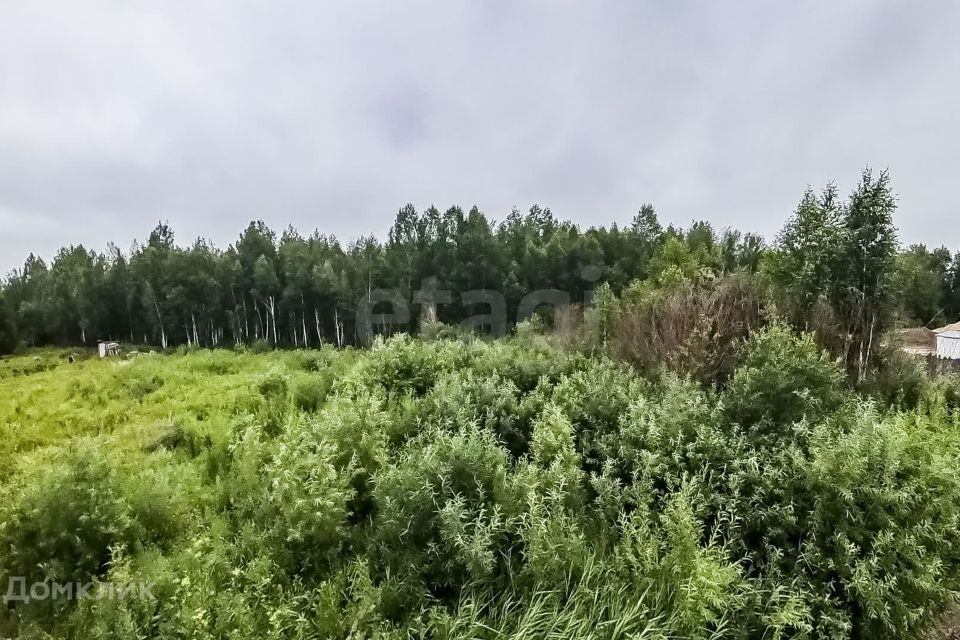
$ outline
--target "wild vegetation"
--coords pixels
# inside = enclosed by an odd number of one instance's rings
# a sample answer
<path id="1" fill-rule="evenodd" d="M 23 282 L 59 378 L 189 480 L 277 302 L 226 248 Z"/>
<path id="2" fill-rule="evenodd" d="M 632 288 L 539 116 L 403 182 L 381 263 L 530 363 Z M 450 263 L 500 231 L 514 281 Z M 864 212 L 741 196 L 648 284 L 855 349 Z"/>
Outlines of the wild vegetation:
<path id="1" fill-rule="evenodd" d="M 278 246 L 264 227 L 254 224 L 236 245 L 221 254 L 204 244 L 178 249 L 163 225 L 129 257 L 66 250 L 49 269 L 34 259 L 2 288 L 7 344 L 19 354 L 0 358 L 0 588 L 6 588 L 0 637 L 37 638 L 922 638 L 960 593 L 960 379 L 930 374 L 892 348 L 890 328 L 953 313 L 950 253 L 898 248 L 888 178 L 867 173 L 848 199 L 808 192 L 774 246 L 697 222 L 688 230 L 660 229 L 651 208 L 644 208 L 630 230 L 579 230 L 538 210 L 494 228 L 478 215 L 402 213 L 386 246 L 367 241 L 342 252 L 332 240 L 286 233 Z M 419 335 L 379 335 L 361 349 L 351 343 L 349 296 L 389 284 L 408 296 L 431 274 L 455 292 L 498 285 L 515 311 L 526 288 L 570 288 L 584 303 L 518 323 L 507 338 L 493 340 L 458 324 L 472 309 L 455 301 L 418 323 Z M 159 348 L 102 360 L 76 344 L 129 334 Z"/>
<path id="2" fill-rule="evenodd" d="M 11 600 L 2 614 L 2 633 L 19 637 L 296 638 L 361 637 L 905 637 L 920 633 L 953 600 L 960 584 L 960 438 L 957 382 L 923 379 L 916 401 L 893 408 L 844 389 L 844 369 L 806 336 L 774 324 L 742 342 L 728 383 L 710 388 L 667 371 L 644 376 L 613 360 L 560 347 L 526 327 L 510 340 L 392 338 L 369 349 L 252 353 L 218 350 L 68 363 L 65 352 L 47 351 L 0 362 L 0 487 L 0 579 L 51 583 L 152 584 L 152 597 Z"/>
<path id="3" fill-rule="evenodd" d="M 324 344 L 364 344 L 365 333 L 357 321 L 358 306 L 374 292 L 385 290 L 411 308 L 411 322 L 396 326 L 379 326 L 375 319 L 390 303 L 373 301 L 374 333 L 420 330 L 418 289 L 427 286 L 450 294 L 436 309 L 436 320 L 455 325 L 474 315 L 487 313 L 487 305 L 462 294 L 483 289 L 502 295 L 508 323 L 517 321 L 525 295 L 537 290 L 559 290 L 574 304 L 587 302 L 597 285 L 607 285 L 617 296 L 632 287 L 654 288 L 741 274 L 774 293 L 783 313 L 795 326 L 843 337 L 833 347 L 863 377 L 870 367 L 869 355 L 895 315 L 905 324 L 947 323 L 960 317 L 960 257 L 943 248 L 930 251 L 921 244 L 899 251 L 892 219 L 895 203 L 887 175 L 867 173 L 845 201 L 831 184 L 820 195 L 808 190 L 782 234 L 769 246 L 756 234 L 716 230 L 706 221 L 693 222 L 688 228 L 662 227 L 652 206 L 644 205 L 629 225 L 582 229 L 535 205 L 526 215 L 515 211 L 496 224 L 476 208 L 416 211 L 410 204 L 399 211 L 385 243 L 368 236 L 346 245 L 317 232 L 306 238 L 291 228 L 278 235 L 261 222 L 252 222 L 225 251 L 200 238 L 189 248 L 176 245 L 173 230 L 163 222 L 127 253 L 112 245 L 105 255 L 81 246 L 64 247 L 49 264 L 34 255 L 0 283 L 0 354 L 32 346 L 94 345 L 98 339 L 166 347 L 180 345 L 225 346 L 261 343 L 270 346 L 315 347 Z"/>

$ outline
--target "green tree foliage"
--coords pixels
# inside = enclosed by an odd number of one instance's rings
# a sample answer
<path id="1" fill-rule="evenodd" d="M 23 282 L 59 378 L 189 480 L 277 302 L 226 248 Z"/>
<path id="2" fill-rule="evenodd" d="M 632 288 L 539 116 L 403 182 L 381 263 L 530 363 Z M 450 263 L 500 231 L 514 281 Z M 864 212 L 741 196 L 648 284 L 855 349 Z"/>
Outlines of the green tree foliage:
<path id="1" fill-rule="evenodd" d="M 947 271 L 944 289 L 945 311 L 948 319 L 960 317 L 960 251 L 954 255 L 952 263 Z"/>
<path id="2" fill-rule="evenodd" d="M 829 294 L 833 275 L 832 270 L 836 263 L 841 241 L 841 214 L 835 185 L 829 184 L 820 196 L 808 188 L 794 214 L 777 238 L 779 254 L 773 264 L 773 276 L 781 291 L 786 314 L 793 324 L 804 329 L 810 329 L 810 319 L 815 304 Z"/>
<path id="3" fill-rule="evenodd" d="M 374 306 L 373 332 L 416 331 L 429 305 L 430 317 L 451 325 L 490 311 L 486 304 L 461 297 L 472 290 L 492 290 L 505 297 L 508 322 L 516 321 L 523 297 L 536 290 L 555 289 L 566 293 L 574 304 L 588 301 L 595 287 L 605 283 L 618 293 L 633 282 L 651 279 L 658 283 L 708 279 L 718 274 L 755 270 L 763 247 L 758 237 L 730 231 L 718 235 L 707 222 L 694 222 L 689 230 L 663 230 L 652 207 L 645 204 L 629 226 L 594 227 L 584 230 L 536 205 L 525 213 L 515 210 L 499 223 L 492 221 L 476 207 L 417 210 L 409 204 L 399 211 L 384 243 L 367 236 L 342 246 L 335 238 L 315 233 L 306 238 L 291 227 L 278 235 L 261 221 L 252 221 L 234 243 L 222 251 L 201 238 L 186 246 L 177 245 L 173 229 L 161 222 L 128 256 L 113 246 L 103 255 L 78 246 L 62 249 L 49 265 L 33 256 L 0 284 L 17 339 L 29 346 L 94 344 L 98 340 L 120 340 L 168 347 L 178 345 L 195 346 L 246 345 L 315 347 L 328 342 L 340 346 L 358 343 L 362 333 L 356 325 L 357 304 L 380 288 L 398 292 L 410 309 L 410 322 L 397 328 L 378 322 L 378 311 L 388 311 L 384 302 Z M 431 303 L 414 296 L 423 287 L 450 294 Z"/>
<path id="4" fill-rule="evenodd" d="M 896 309 L 894 272 L 897 249 L 896 229 L 892 217 L 896 205 L 887 173 L 882 171 L 876 178 L 868 168 L 847 201 L 838 203 L 836 188 L 829 184 L 820 197 L 808 190 L 792 219 L 788 222 L 778 239 L 779 254 L 770 259 L 770 271 L 788 318 L 797 328 L 821 331 L 825 328 L 813 324 L 818 319 L 814 309 L 819 302 L 829 307 L 832 326 L 827 331 L 830 335 L 826 340 L 843 358 L 848 371 L 861 383 L 866 377 L 883 333 L 890 326 Z"/>
<path id="5" fill-rule="evenodd" d="M 923 326 L 939 321 L 944 324 L 947 317 L 945 310 L 953 287 L 950 276 L 951 258 L 949 251 L 944 248 L 937 249 L 931 252 L 922 244 L 911 246 L 897 255 L 893 279 L 894 294 L 901 306 L 900 312 L 906 322 Z"/>
<path id="6" fill-rule="evenodd" d="M 843 214 L 843 240 L 835 269 L 836 276 L 832 286 L 833 303 L 848 338 L 844 356 L 849 368 L 855 368 L 859 381 L 863 380 L 869 368 L 874 348 L 893 317 L 892 276 L 897 245 L 896 232 L 892 217 L 896 204 L 890 187 L 888 173 L 882 172 L 875 179 L 867 169 L 859 185 L 851 195 Z"/>
<path id="7" fill-rule="evenodd" d="M 771 249 L 758 236 L 729 229 L 718 231 L 706 221 L 694 221 L 685 229 L 662 225 L 652 206 L 644 204 L 629 225 L 583 229 L 534 204 L 527 212 L 515 210 L 496 223 L 476 207 L 416 210 L 411 204 L 400 209 L 384 243 L 368 236 L 346 244 L 318 232 L 306 237 L 290 227 L 279 235 L 260 221 L 251 222 L 232 245 L 221 251 L 202 239 L 179 247 L 170 226 L 162 222 L 127 255 L 112 246 L 102 255 L 79 246 L 62 249 L 49 264 L 34 256 L 0 283 L 11 328 L 4 329 L 8 351 L 12 342 L 29 346 L 90 344 L 107 339 L 166 346 L 252 345 L 305 347 L 357 344 L 365 333 L 356 325 L 358 304 L 379 289 L 395 291 L 408 305 L 410 321 L 397 327 L 378 321 L 378 311 L 389 312 L 389 303 L 377 302 L 371 328 L 375 333 L 418 332 L 421 318 L 454 324 L 488 312 L 487 304 L 462 299 L 464 293 L 482 288 L 504 295 L 508 322 L 516 322 L 522 299 L 534 290 L 555 289 L 566 293 L 573 304 L 588 304 L 598 286 L 606 285 L 615 296 L 636 297 L 638 291 L 707 285 L 711 280 L 738 273 L 768 281 L 778 310 L 798 329 L 811 331 L 843 359 L 854 377 L 861 380 L 870 368 L 881 336 L 899 310 L 903 322 L 953 322 L 960 314 L 960 257 L 951 258 L 945 248 L 929 251 L 918 246 L 897 254 L 892 215 L 894 203 L 887 174 L 868 173 L 846 201 L 831 183 L 819 194 L 809 189 Z M 429 302 L 414 295 L 421 287 L 451 294 Z"/>
<path id="8" fill-rule="evenodd" d="M 16 347 L 18 342 L 18 336 L 15 318 L 2 291 L 0 291 L 0 355 L 4 355 L 12 353 Z"/>

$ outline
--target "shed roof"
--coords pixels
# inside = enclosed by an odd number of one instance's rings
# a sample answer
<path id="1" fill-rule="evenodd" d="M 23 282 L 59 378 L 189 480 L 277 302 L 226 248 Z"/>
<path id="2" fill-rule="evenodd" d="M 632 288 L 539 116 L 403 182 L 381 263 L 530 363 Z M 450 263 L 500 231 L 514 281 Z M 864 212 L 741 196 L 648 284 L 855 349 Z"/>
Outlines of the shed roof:
<path id="1" fill-rule="evenodd" d="M 935 333 L 956 332 L 960 332 L 960 322 L 956 322 L 934 330 Z"/>

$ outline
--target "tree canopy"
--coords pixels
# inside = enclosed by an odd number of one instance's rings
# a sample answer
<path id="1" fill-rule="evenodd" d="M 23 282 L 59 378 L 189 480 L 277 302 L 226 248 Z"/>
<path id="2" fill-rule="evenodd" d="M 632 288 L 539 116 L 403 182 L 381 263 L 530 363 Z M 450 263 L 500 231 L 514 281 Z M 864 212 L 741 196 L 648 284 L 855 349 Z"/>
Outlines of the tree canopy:
<path id="1" fill-rule="evenodd" d="M 78 245 L 63 248 L 49 263 L 32 254 L 0 284 L 0 351 L 9 352 L 18 345 L 84 345 L 106 338 L 160 346 L 268 343 L 277 346 L 315 346 L 321 343 L 348 344 L 361 340 L 356 318 L 358 303 L 367 298 L 377 314 L 389 312 L 387 302 L 373 300 L 375 290 L 395 290 L 410 309 L 410 323 L 400 330 L 416 330 L 424 303 L 416 294 L 425 284 L 451 295 L 435 304 L 436 320 L 456 324 L 485 309 L 465 292 L 486 288 L 502 294 L 510 321 L 515 321 L 524 296 L 535 290 L 559 290 L 575 303 L 588 300 L 598 285 L 606 284 L 615 295 L 639 281 L 662 287 L 740 272 L 765 277 L 782 313 L 798 328 L 816 330 L 825 309 L 834 336 L 845 336 L 838 347 L 851 367 L 864 370 L 880 333 L 898 319 L 906 325 L 953 321 L 960 312 L 960 254 L 918 245 L 899 251 L 892 216 L 896 204 L 887 174 L 867 172 L 845 201 L 832 183 L 818 193 L 809 188 L 772 247 L 758 235 L 732 229 L 716 230 L 708 221 L 693 221 L 687 229 L 661 225 L 653 206 L 644 203 L 630 225 L 582 228 L 535 204 L 526 212 L 515 210 L 496 223 L 476 207 L 416 210 L 410 203 L 399 210 L 385 241 L 369 236 L 345 243 L 317 231 L 307 237 L 291 227 L 278 234 L 261 221 L 252 221 L 226 250 L 200 239 L 187 246 L 176 243 L 174 230 L 162 221 L 127 253 L 111 245 L 103 254 Z M 373 321 L 374 332 L 398 330 Z"/>

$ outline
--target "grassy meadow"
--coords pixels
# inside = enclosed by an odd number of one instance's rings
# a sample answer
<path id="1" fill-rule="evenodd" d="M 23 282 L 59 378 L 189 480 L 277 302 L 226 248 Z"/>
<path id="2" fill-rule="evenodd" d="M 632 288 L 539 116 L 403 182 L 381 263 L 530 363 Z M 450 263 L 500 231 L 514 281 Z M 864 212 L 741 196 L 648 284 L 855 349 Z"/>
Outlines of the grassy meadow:
<path id="1" fill-rule="evenodd" d="M 909 397 L 861 395 L 846 389 L 843 370 L 810 339 L 774 325 L 755 334 L 740 348 L 735 371 L 725 384 L 707 386 L 664 372 L 643 374 L 601 355 L 563 349 L 532 333 L 505 340 L 391 338 L 367 350 L 271 351 L 185 350 L 101 360 L 85 352 L 46 350 L 0 359 L 0 583 L 117 585 L 150 584 L 150 597 L 10 599 L 0 611 L 0 636 L 27 638 L 919 638 L 954 601 L 960 581 L 960 432 L 955 382 L 918 376 Z"/>

